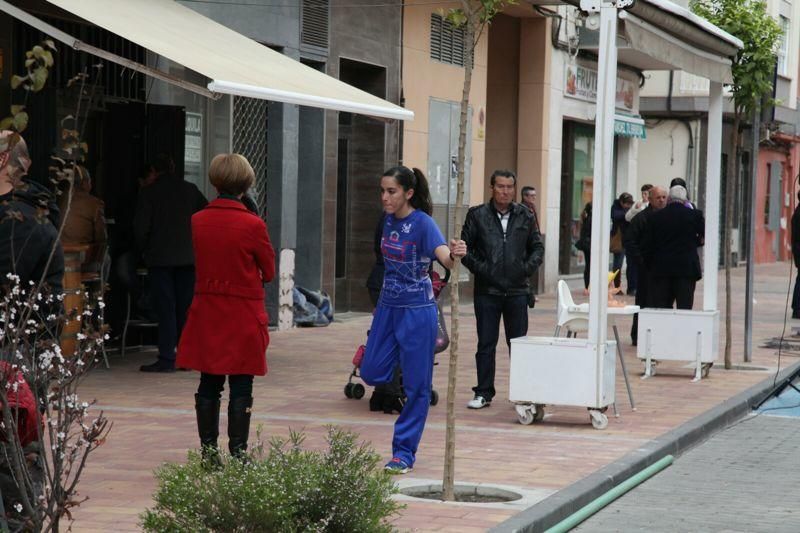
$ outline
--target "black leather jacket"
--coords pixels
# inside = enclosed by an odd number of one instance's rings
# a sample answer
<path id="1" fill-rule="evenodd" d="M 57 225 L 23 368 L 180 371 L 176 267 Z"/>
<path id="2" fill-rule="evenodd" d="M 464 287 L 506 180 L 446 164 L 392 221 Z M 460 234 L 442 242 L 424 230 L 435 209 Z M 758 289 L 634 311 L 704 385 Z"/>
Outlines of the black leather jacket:
<path id="1" fill-rule="evenodd" d="M 510 207 L 510 215 L 505 236 L 494 203 L 490 202 L 470 209 L 467 214 L 460 238 L 466 242 L 468 253 L 463 259 L 463 264 L 475 275 L 475 294 L 507 295 L 511 296 L 530 293 L 529 279 L 543 261 L 544 247 L 532 214 L 527 208 L 513 202 Z"/>

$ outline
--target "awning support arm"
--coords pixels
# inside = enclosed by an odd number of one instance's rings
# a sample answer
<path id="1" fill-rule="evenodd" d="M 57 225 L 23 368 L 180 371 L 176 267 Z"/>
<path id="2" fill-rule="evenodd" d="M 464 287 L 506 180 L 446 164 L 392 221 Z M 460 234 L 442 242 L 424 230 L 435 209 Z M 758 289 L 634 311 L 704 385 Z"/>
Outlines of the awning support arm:
<path id="1" fill-rule="evenodd" d="M 41 31 L 56 40 L 78 51 L 82 51 L 176 86 L 214 100 L 219 99 L 222 95 L 211 91 L 206 88 L 181 79 L 164 72 L 106 51 L 83 42 L 36 17 L 10 4 L 4 0 L 0 0 L 0 10 L 21 21 Z"/>

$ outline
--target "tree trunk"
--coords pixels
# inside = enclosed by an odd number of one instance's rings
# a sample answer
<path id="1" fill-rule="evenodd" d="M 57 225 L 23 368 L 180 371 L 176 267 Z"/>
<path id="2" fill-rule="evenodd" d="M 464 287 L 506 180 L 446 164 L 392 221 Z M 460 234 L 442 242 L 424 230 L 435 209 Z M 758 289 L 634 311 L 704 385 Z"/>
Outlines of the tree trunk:
<path id="1" fill-rule="evenodd" d="M 732 365 L 731 356 L 732 332 L 731 307 L 731 241 L 734 207 L 735 183 L 739 168 L 739 130 L 741 119 L 741 112 L 737 109 L 734 114 L 734 119 L 732 139 L 732 152 L 728 160 L 725 194 L 724 244 L 723 246 L 726 290 L 725 299 L 725 341 L 724 364 L 725 369 L 730 369 Z M 712 268 L 711 275 L 715 275 Z"/>
<path id="2" fill-rule="evenodd" d="M 451 501 L 455 499 L 454 489 L 455 447 L 455 401 L 457 378 L 459 339 L 459 281 L 460 261 L 457 257 L 451 275 L 451 313 L 450 358 L 448 372 L 446 431 L 442 500 Z M 454 238 L 460 238 L 462 222 L 461 215 L 464 192 L 464 177 L 465 169 L 469 99 L 473 66 L 474 44 L 474 22 L 471 15 L 465 25 L 465 36 L 464 79 L 460 112 L 457 163 L 457 184 L 455 206 Z"/>

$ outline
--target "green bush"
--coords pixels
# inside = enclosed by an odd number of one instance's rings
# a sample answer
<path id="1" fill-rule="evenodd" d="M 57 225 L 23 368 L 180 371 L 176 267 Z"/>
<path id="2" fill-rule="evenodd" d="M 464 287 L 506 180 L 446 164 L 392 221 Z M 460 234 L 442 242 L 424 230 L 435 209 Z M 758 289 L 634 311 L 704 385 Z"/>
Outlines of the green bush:
<path id="1" fill-rule="evenodd" d="M 197 452 L 191 450 L 186 464 L 165 464 L 156 471 L 158 487 L 154 495 L 155 507 L 147 510 L 140 516 L 144 531 L 174 533 L 187 532 L 388 532 L 393 530 L 387 521 L 403 507 L 391 498 L 397 491 L 391 476 L 380 468 L 380 456 L 365 443 L 356 443 L 356 434 L 329 427 L 327 438 L 328 448 L 323 451 L 303 450 L 304 435 L 291 431 L 288 439 L 273 438 L 267 446 L 257 444 L 244 461 L 224 455 L 220 468 L 210 469 Z"/>

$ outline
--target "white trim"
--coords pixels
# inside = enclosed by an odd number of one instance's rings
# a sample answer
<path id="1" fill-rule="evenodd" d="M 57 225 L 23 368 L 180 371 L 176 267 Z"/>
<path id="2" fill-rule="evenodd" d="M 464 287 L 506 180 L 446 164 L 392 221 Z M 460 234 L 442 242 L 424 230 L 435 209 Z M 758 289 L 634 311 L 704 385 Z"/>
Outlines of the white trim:
<path id="1" fill-rule="evenodd" d="M 644 3 L 649 4 L 661 10 L 685 19 L 696 25 L 705 31 L 724 41 L 735 46 L 739 49 L 744 48 L 744 43 L 739 39 L 723 30 L 687 9 L 668 0 L 638 0 Z M 622 11 L 621 15 L 626 13 Z"/>
<path id="2" fill-rule="evenodd" d="M 280 101 L 286 103 L 309 106 L 340 111 L 350 112 L 384 118 L 403 120 L 413 120 L 414 112 L 398 106 L 394 109 L 382 106 L 377 106 L 330 98 L 238 83 L 221 80 L 212 80 L 207 87 L 211 92 Z"/>

